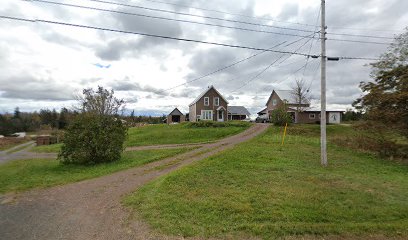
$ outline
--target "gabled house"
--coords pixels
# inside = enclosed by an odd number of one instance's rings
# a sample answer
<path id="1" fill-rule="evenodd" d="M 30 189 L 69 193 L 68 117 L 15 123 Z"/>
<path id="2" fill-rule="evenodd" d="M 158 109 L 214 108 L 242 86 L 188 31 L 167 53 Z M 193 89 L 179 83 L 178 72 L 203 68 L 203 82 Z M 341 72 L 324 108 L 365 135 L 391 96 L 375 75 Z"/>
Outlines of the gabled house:
<path id="1" fill-rule="evenodd" d="M 194 122 L 202 120 L 210 120 L 223 122 L 228 120 L 228 102 L 213 86 L 209 86 L 206 90 L 197 97 L 189 106 L 189 121 Z"/>
<path id="2" fill-rule="evenodd" d="M 228 120 L 243 120 L 249 118 L 251 114 L 249 112 L 244 106 L 229 106 L 228 109 Z"/>
<path id="3" fill-rule="evenodd" d="M 167 117 L 167 124 L 176 123 L 180 123 L 185 121 L 186 120 L 184 114 L 180 113 L 182 112 L 177 109 L 179 108 L 175 108 L 172 112 L 171 111 Z"/>
<path id="4" fill-rule="evenodd" d="M 293 123 L 316 123 L 320 122 L 320 110 L 315 108 L 311 108 L 309 102 L 303 101 L 299 103 L 296 101 L 296 97 L 293 95 L 291 90 L 273 90 L 266 104 L 266 108 L 259 112 L 258 111 L 258 115 L 263 118 L 271 119 L 272 112 L 280 107 L 285 104 L 287 108 L 287 112 L 291 115 Z M 328 123 L 337 124 L 341 122 L 341 116 L 342 111 L 334 110 L 326 110 L 326 118 Z"/>

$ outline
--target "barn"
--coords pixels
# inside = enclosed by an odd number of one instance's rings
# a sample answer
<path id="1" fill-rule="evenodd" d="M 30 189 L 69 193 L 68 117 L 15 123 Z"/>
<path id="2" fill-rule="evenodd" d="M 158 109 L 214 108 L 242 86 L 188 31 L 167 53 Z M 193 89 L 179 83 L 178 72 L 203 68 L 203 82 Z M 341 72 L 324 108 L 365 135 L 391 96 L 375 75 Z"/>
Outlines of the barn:
<path id="1" fill-rule="evenodd" d="M 168 114 L 167 119 L 167 124 L 176 123 L 180 123 L 185 121 L 185 115 L 181 113 L 181 111 L 176 108 L 173 111 Z"/>

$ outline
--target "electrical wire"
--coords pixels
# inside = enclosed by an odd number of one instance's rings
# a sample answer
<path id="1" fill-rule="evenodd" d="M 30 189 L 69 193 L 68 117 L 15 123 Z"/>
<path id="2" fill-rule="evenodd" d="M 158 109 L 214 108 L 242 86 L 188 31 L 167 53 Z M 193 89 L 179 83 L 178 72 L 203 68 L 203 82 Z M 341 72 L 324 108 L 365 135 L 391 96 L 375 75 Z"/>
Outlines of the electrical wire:
<path id="1" fill-rule="evenodd" d="M 174 89 L 188 84 L 202 79 L 214 74 L 220 72 L 236 65 L 245 61 L 247 61 L 257 56 L 266 52 L 268 51 L 263 51 L 258 53 L 257 53 L 250 56 L 237 61 L 233 63 L 223 67 L 215 70 L 202 76 L 198 77 L 181 84 L 175 86 L 164 90 L 159 92 L 164 92 L 169 91 Z M 291 42 L 285 45 L 284 47 L 287 47 L 296 43 L 306 38 L 304 37 L 297 40 Z M 269 49 L 272 49 L 278 47 L 287 42 L 285 41 L 283 42 L 278 44 Z"/>
<path id="2" fill-rule="evenodd" d="M 81 28 L 86 29 L 91 29 L 112 32 L 121 33 L 151 37 L 181 41 L 199 43 L 211 45 L 228 47 L 233 48 L 246 49 L 260 51 L 265 51 L 286 54 L 292 54 L 304 56 L 307 56 L 307 54 L 301 53 L 294 53 L 290 51 L 281 51 L 275 50 L 256 47 L 229 44 L 214 42 L 198 40 L 183 38 L 173 37 L 161 35 L 145 33 L 137 32 L 122 30 L 108 28 L 98 27 L 86 25 L 76 24 L 63 22 L 46 20 L 42 19 L 31 19 L 15 17 L 0 15 L 0 18 L 18 21 L 30 22 L 35 23 L 43 23 L 59 25 L 66 26 Z"/>
<path id="3" fill-rule="evenodd" d="M 161 20 L 174 21 L 180 22 L 197 24 L 202 25 L 218 27 L 231 29 L 235 29 L 245 31 L 265 33 L 271 34 L 291 36 L 304 37 L 304 35 L 301 35 L 289 33 L 276 32 L 261 30 L 252 29 L 239 27 L 228 26 L 216 24 L 201 22 L 179 19 L 170 18 L 155 16 L 136 13 L 120 11 L 101 8 L 85 6 L 81 5 L 62 3 L 52 1 L 42 0 L 29 0 L 32 2 L 36 2 L 56 5 L 70 7 L 92 10 L 112 13 L 128 15 L 142 17 L 157 19 Z"/>
<path id="4" fill-rule="evenodd" d="M 88 1 L 102 3 L 112 5 L 126 7 L 141 9 L 152 11 L 169 13 L 174 14 L 193 17 L 197 17 L 207 19 L 237 23 L 255 26 L 267 27 L 280 29 L 284 30 L 288 30 L 304 32 L 312 32 L 314 31 L 303 29 L 297 28 L 293 28 L 277 26 L 266 24 L 264 24 L 249 22 L 237 20 L 228 19 L 216 17 L 205 16 L 194 14 L 187 13 L 183 12 L 179 12 L 162 9 L 146 7 L 132 4 L 121 3 L 102 0 L 85 0 Z"/>
<path id="5" fill-rule="evenodd" d="M 239 90 L 248 85 L 248 84 L 256 79 L 265 72 L 277 62 L 282 58 L 283 58 L 284 55 L 282 55 L 270 64 L 267 67 L 262 70 L 248 81 L 241 86 L 234 90 L 229 93 L 233 93 Z M 304 43 L 298 48 L 297 48 L 295 52 L 299 51 L 302 48 L 312 39 L 309 39 Z M 294 55 L 292 54 L 291 53 L 288 57 L 281 62 L 280 61 L 279 65 Z"/>
<path id="6" fill-rule="evenodd" d="M 314 25 L 303 23 L 296 22 L 282 21 L 271 18 L 261 17 L 257 17 L 241 14 L 222 11 L 204 8 L 196 7 L 194 7 L 186 5 L 174 3 L 165 2 L 153 0 L 143 0 L 145 1 L 163 4 L 176 6 L 180 6 L 186 8 L 194 9 L 211 12 L 214 12 L 228 15 L 235 16 L 243 17 L 248 18 L 262 20 L 277 22 L 284 23 L 301 25 L 306 26 L 316 27 Z"/>

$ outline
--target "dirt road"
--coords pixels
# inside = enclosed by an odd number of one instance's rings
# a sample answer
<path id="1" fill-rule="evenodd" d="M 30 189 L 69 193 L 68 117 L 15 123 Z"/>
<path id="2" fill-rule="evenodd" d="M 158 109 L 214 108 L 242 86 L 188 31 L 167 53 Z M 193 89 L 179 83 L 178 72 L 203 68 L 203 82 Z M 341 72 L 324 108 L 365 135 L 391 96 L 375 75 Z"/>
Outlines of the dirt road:
<path id="1" fill-rule="evenodd" d="M 197 161 L 204 159 L 252 138 L 263 132 L 269 126 L 264 124 L 256 124 L 247 130 L 239 134 L 221 140 L 215 143 L 207 144 L 199 148 L 183 154 L 139 167 L 130 169 L 105 176 L 80 182 L 39 190 L 35 190 L 16 195 L 6 195 L 0 196 L 0 239 L 107 239 L 171 239 L 164 236 L 155 235 L 142 221 L 129 219 L 129 210 L 122 206 L 120 202 L 123 196 L 135 190 L 142 185 L 155 178 Z"/>

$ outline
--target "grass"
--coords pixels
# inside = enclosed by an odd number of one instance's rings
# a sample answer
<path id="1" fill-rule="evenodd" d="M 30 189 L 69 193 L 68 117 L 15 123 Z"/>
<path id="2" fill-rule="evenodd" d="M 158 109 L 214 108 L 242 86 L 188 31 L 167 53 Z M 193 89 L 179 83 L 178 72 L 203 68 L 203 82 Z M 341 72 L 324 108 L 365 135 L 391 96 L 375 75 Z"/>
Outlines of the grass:
<path id="1" fill-rule="evenodd" d="M 283 147 L 280 146 L 282 128 L 272 127 L 264 134 L 248 142 L 239 145 L 232 149 L 159 178 L 141 188 L 124 199 L 125 204 L 139 211 L 144 219 L 155 229 L 165 234 L 189 237 L 198 237 L 245 238 L 256 237 L 264 239 L 295 237 L 345 236 L 349 238 L 363 237 L 368 239 L 373 235 L 402 238 L 408 234 L 408 166 L 378 158 L 371 154 L 351 150 L 329 143 L 328 148 L 329 167 L 325 168 L 320 166 L 318 133 L 315 126 L 297 126 L 288 128 L 288 136 Z M 339 134 L 352 134 L 350 128 L 343 126 L 328 126 L 329 139 Z"/>
<path id="2" fill-rule="evenodd" d="M 42 153 L 58 153 L 60 151 L 62 144 L 63 143 L 58 143 L 60 144 L 56 144 L 46 145 L 36 146 L 30 149 L 31 152 Z"/>
<path id="3" fill-rule="evenodd" d="M 233 123 L 231 125 L 224 127 L 195 127 L 188 123 L 169 125 L 164 124 L 152 125 L 136 128 L 129 129 L 129 136 L 126 145 L 129 146 L 158 145 L 163 144 L 175 144 L 194 143 L 209 142 L 221 139 L 222 138 L 239 133 L 248 128 L 251 125 L 247 123 Z"/>
<path id="4" fill-rule="evenodd" d="M 221 139 L 225 137 L 233 135 L 243 131 L 248 128 L 249 128 L 250 124 L 245 122 L 235 122 L 233 121 L 224 127 L 197 127 L 193 124 L 188 123 L 182 124 L 176 124 L 172 125 L 162 124 L 150 125 L 141 127 L 129 128 L 128 138 L 125 144 L 129 147 L 134 146 L 159 145 L 164 144 L 176 144 L 209 142 Z M 32 152 L 46 153 L 59 152 L 61 144 L 53 144 L 55 145 L 42 146 L 38 146 L 31 149 Z"/>
<path id="5" fill-rule="evenodd" d="M 101 164 L 93 166 L 69 165 L 62 165 L 58 160 L 42 159 L 18 160 L 0 164 L 0 193 L 28 190 L 34 188 L 43 188 L 83 180 L 109 174 L 118 171 L 156 161 L 191 150 L 191 148 L 182 148 L 178 149 L 172 149 L 150 150 L 125 152 L 120 160 L 116 162 Z"/>
<path id="6" fill-rule="evenodd" d="M 29 138 L 25 138 L 7 137 L 3 137 L 5 138 L 0 138 L 0 151 L 3 151 L 24 143 L 30 141 L 30 139 Z"/>

